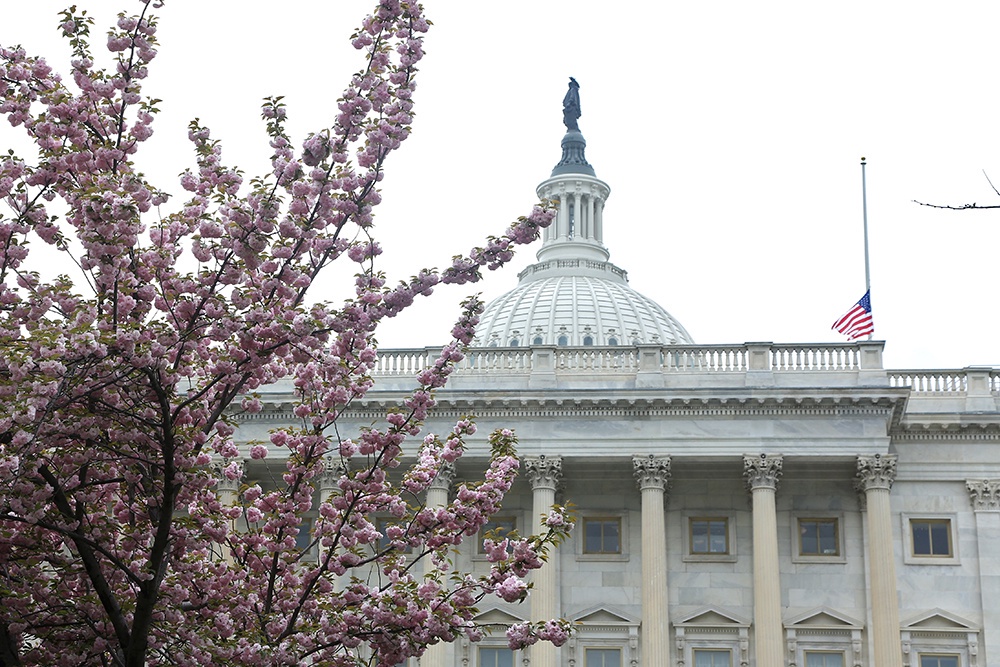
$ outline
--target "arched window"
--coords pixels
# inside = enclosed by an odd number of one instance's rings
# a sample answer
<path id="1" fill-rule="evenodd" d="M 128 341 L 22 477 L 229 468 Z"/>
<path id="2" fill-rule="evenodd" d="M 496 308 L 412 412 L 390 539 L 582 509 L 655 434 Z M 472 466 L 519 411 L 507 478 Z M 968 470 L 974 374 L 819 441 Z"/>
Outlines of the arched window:
<path id="1" fill-rule="evenodd" d="M 536 336 L 533 340 L 533 345 L 543 345 L 543 338 L 540 336 Z"/>
<path id="2" fill-rule="evenodd" d="M 617 346 L 618 342 L 617 338 L 611 336 L 608 340 L 608 345 L 611 346 Z"/>
<path id="3" fill-rule="evenodd" d="M 558 338 L 557 344 L 560 346 L 567 346 L 568 344 L 568 337 L 565 335 L 560 335 Z"/>
<path id="4" fill-rule="evenodd" d="M 592 336 L 588 335 L 583 338 L 583 345 L 587 346 L 591 346 L 594 344 L 594 340 Z"/>
<path id="5" fill-rule="evenodd" d="M 512 347 L 518 347 L 519 345 L 519 339 L 517 338 L 512 338 L 510 341 L 509 346 Z"/>

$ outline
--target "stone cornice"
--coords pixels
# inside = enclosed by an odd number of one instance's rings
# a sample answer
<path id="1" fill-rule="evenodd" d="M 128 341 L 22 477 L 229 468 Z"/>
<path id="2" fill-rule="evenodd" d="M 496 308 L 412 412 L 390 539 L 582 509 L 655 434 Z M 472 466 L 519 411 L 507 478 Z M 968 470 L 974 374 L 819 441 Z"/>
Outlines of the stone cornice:
<path id="1" fill-rule="evenodd" d="M 706 418 L 739 416 L 746 417 L 818 416 L 839 417 L 873 416 L 886 417 L 896 424 L 904 402 L 898 397 L 881 395 L 855 396 L 806 395 L 754 396 L 745 395 L 727 396 L 720 392 L 713 395 L 667 395 L 663 393 L 639 396 L 621 395 L 617 390 L 609 389 L 600 396 L 575 396 L 558 397 L 527 395 L 516 392 L 504 396 L 502 390 L 488 397 L 475 395 L 439 397 L 431 416 L 444 419 L 460 418 L 469 414 L 479 417 L 542 418 L 565 416 L 609 418 L 658 417 Z M 384 418 L 387 409 L 400 404 L 392 398 L 381 396 L 368 398 L 340 411 L 343 418 L 371 422 Z M 294 422 L 291 403 L 273 405 L 258 414 L 233 415 L 236 421 L 244 423 Z"/>
<path id="2" fill-rule="evenodd" d="M 669 456 L 659 456 L 653 454 L 637 455 L 633 457 L 633 471 L 640 491 L 648 488 L 664 490 L 668 487 L 671 474 L 671 460 Z"/>
<path id="3" fill-rule="evenodd" d="M 972 422 L 966 421 L 959 422 L 951 415 L 943 415 L 937 416 L 931 415 L 921 417 L 938 419 L 939 421 L 904 422 L 894 429 L 891 434 L 892 442 L 933 441 L 995 441 L 1000 440 L 1000 424 L 995 420 L 997 416 L 991 415 L 991 421 Z"/>
<path id="4" fill-rule="evenodd" d="M 779 455 L 768 455 L 763 453 L 759 455 L 744 455 L 744 474 L 748 490 L 752 491 L 756 489 L 769 489 L 776 490 L 778 482 L 782 474 L 783 457 Z"/>

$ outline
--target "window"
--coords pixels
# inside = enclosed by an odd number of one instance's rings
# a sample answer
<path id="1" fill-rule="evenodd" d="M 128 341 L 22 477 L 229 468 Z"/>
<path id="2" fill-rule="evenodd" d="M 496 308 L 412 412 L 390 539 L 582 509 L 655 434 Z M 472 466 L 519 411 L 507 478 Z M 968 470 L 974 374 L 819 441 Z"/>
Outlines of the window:
<path id="1" fill-rule="evenodd" d="M 483 540 L 488 538 L 498 542 L 503 539 L 516 530 L 516 518 L 511 516 L 501 517 L 494 516 L 484 525 L 480 532 L 478 543 L 478 551 L 481 555 L 486 553 L 483 546 Z"/>
<path id="2" fill-rule="evenodd" d="M 592 648 L 585 649 L 585 667 L 621 667 L 621 649 Z"/>
<path id="3" fill-rule="evenodd" d="M 557 342 L 558 346 L 567 346 L 568 344 L 568 337 L 564 335 L 560 335 L 558 338 Z"/>
<path id="4" fill-rule="evenodd" d="M 805 651 L 805 667 L 844 667 L 844 654 L 840 652 L 818 651 Z"/>
<path id="5" fill-rule="evenodd" d="M 511 338 L 509 346 L 512 347 L 518 347 L 519 345 L 519 339 L 517 338 Z"/>
<path id="6" fill-rule="evenodd" d="M 513 653 L 511 649 L 498 647 L 480 647 L 478 654 L 479 659 L 478 663 L 479 667 L 513 667 Z"/>
<path id="7" fill-rule="evenodd" d="M 839 529 L 838 520 L 834 518 L 800 518 L 798 522 L 799 534 L 799 555 L 808 556 L 840 556 Z"/>
<path id="8" fill-rule="evenodd" d="M 618 344 L 618 339 L 614 337 L 610 337 L 608 340 L 608 345 L 611 346 L 617 346 Z"/>
<path id="9" fill-rule="evenodd" d="M 615 518 L 583 518 L 584 543 L 583 548 L 583 554 L 621 554 L 621 518 Z"/>
<path id="10" fill-rule="evenodd" d="M 959 667 L 960 664 L 958 655 L 920 654 L 920 667 Z"/>
<path id="11" fill-rule="evenodd" d="M 929 557 L 952 557 L 952 551 L 950 519 L 911 519 L 910 522 L 912 553 L 914 556 Z"/>
<path id="12" fill-rule="evenodd" d="M 729 554 L 729 542 L 728 519 L 724 518 L 690 518 L 690 554 L 707 554 L 724 555 Z"/>
<path id="13" fill-rule="evenodd" d="M 539 346 L 543 344 L 543 338 L 540 336 L 536 336 L 533 340 L 533 345 Z"/>
<path id="14" fill-rule="evenodd" d="M 594 342 L 594 340 L 592 336 L 588 335 L 583 337 L 583 345 L 586 346 L 593 346 Z"/>
<path id="15" fill-rule="evenodd" d="M 694 667 L 731 667 L 731 651 L 727 650 L 716 650 L 696 649 L 693 651 L 694 659 Z"/>

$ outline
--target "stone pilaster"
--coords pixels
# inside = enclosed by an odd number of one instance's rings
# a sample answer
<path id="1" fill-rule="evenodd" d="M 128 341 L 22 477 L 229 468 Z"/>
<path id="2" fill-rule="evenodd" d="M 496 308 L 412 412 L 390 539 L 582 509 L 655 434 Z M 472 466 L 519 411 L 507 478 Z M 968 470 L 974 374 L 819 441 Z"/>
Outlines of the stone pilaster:
<path id="1" fill-rule="evenodd" d="M 562 458 L 557 456 L 553 457 L 540 456 L 526 458 L 523 462 L 527 476 L 533 491 L 533 534 L 540 534 L 544 531 L 543 519 L 555 503 L 555 495 L 562 477 Z M 559 589 L 558 554 L 554 554 L 542 568 L 532 573 L 533 589 L 530 597 L 532 621 L 545 621 L 559 616 Z M 540 642 L 531 648 L 531 659 L 532 667 L 558 667 L 558 649 L 548 642 Z"/>
<path id="2" fill-rule="evenodd" d="M 243 478 L 245 474 L 245 462 L 235 462 L 238 467 L 238 476 L 232 479 L 226 476 L 224 472 L 227 467 L 233 464 L 226 464 L 218 463 L 212 464 L 212 472 L 217 480 L 216 487 L 217 496 L 221 504 L 225 507 L 230 507 L 236 504 Z"/>
<path id="3" fill-rule="evenodd" d="M 868 560 L 871 594 L 872 634 L 876 667 L 902 667 L 902 654 L 892 525 L 889 493 L 896 474 L 896 457 L 892 455 L 877 455 L 871 456 L 859 456 L 857 460 L 857 488 L 864 493 L 867 507 Z"/>
<path id="4" fill-rule="evenodd" d="M 753 532 L 754 606 L 754 629 L 756 665 L 783 665 L 784 645 L 781 612 L 781 594 L 778 555 L 778 545 L 775 498 L 778 481 L 782 473 L 782 456 L 744 456 L 744 475 L 752 497 Z"/>
<path id="5" fill-rule="evenodd" d="M 426 494 L 426 508 L 439 508 L 447 505 L 449 492 L 455 475 L 455 468 L 453 463 L 443 461 L 434 480 L 429 485 Z M 441 642 L 428 647 L 420 660 L 421 667 L 444 667 L 455 664 L 455 647 L 453 643 Z M 428 556 L 424 561 L 424 567 L 429 568 L 433 567 Z"/>
<path id="6" fill-rule="evenodd" d="M 341 478 L 347 474 L 348 468 L 341 460 L 328 457 L 324 459 L 323 466 L 323 471 L 316 476 L 315 488 L 320 494 L 319 502 L 323 502 L 327 500 L 332 493 L 339 488 L 338 485 Z"/>
<path id="7" fill-rule="evenodd" d="M 981 605 L 983 620 L 982 642 L 979 651 L 979 663 L 987 667 L 1000 667 L 1000 609 L 996 603 L 1000 598 L 1000 563 L 996 557 L 1000 552 L 1000 479 L 986 480 L 971 480 L 966 482 L 975 514 L 978 556 L 979 560 Z"/>
<path id="8" fill-rule="evenodd" d="M 671 665 L 668 617 L 669 594 L 668 589 L 668 570 L 666 552 L 665 499 L 671 473 L 669 457 L 650 455 L 633 457 L 634 474 L 641 493 L 641 514 L 642 604 L 641 667 L 656 667 L 664 664 Z"/>

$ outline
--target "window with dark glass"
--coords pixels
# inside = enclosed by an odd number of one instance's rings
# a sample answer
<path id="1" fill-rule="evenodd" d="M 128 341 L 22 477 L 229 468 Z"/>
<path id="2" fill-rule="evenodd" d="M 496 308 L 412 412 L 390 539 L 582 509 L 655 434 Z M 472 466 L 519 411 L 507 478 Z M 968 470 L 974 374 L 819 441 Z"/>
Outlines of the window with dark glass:
<path id="1" fill-rule="evenodd" d="M 799 555 L 820 556 L 839 556 L 839 527 L 837 518 L 800 518 L 798 522 L 799 530 Z"/>
<path id="2" fill-rule="evenodd" d="M 844 667 L 844 656 L 842 652 L 816 651 L 805 651 L 805 667 Z"/>
<path id="3" fill-rule="evenodd" d="M 585 651 L 585 667 L 621 667 L 621 649 L 593 648 L 587 648 Z"/>
<path id="4" fill-rule="evenodd" d="M 921 654 L 920 659 L 920 667 L 960 667 L 959 657 L 957 655 L 925 654 Z"/>
<path id="5" fill-rule="evenodd" d="M 724 555 L 729 553 L 728 519 L 724 518 L 691 518 L 690 523 L 690 553 L 695 554 L 711 554 Z"/>
<path id="6" fill-rule="evenodd" d="M 505 647 L 479 647 L 479 667 L 513 667 L 513 651 Z"/>
<path id="7" fill-rule="evenodd" d="M 912 555 L 917 556 L 940 557 L 952 557 L 951 531 L 950 520 L 946 519 L 912 519 L 910 523 L 912 544 Z"/>
<path id="8" fill-rule="evenodd" d="M 694 649 L 693 653 L 694 659 L 694 667 L 731 667 L 731 651 L 727 650 Z"/>
<path id="9" fill-rule="evenodd" d="M 616 554 L 621 553 L 621 518 L 584 518 L 583 522 L 584 544 L 583 552 L 587 554 Z"/>

